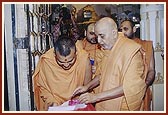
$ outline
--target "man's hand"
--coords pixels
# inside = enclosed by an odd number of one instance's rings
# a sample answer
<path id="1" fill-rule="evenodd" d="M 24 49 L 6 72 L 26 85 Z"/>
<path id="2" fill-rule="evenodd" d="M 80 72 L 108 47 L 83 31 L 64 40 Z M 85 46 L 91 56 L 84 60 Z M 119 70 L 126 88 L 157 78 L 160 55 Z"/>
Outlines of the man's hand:
<path id="1" fill-rule="evenodd" d="M 145 82 L 147 86 L 147 87 L 152 85 L 155 79 L 155 70 L 149 70 L 149 71 L 145 80 Z"/>
<path id="2" fill-rule="evenodd" d="M 53 106 L 58 106 L 57 103 L 53 103 L 52 107 Z"/>
<path id="3" fill-rule="evenodd" d="M 72 98 L 76 96 L 77 95 L 82 94 L 80 93 L 84 93 L 89 89 L 85 86 L 79 86 L 79 87 L 75 89 L 71 97 Z"/>
<path id="4" fill-rule="evenodd" d="M 57 103 L 51 102 L 44 105 L 46 106 L 44 107 L 46 111 L 50 108 L 48 107 L 57 106 L 58 106 Z"/>
<path id="5" fill-rule="evenodd" d="M 91 103 L 95 103 L 97 99 L 97 95 L 92 93 L 86 93 L 81 95 L 80 95 L 79 99 L 80 103 L 85 103 L 86 104 Z"/>

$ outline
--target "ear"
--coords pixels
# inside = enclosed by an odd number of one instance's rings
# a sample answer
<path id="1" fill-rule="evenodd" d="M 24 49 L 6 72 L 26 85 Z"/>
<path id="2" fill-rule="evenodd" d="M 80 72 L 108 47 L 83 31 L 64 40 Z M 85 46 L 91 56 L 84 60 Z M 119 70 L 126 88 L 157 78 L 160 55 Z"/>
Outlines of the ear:
<path id="1" fill-rule="evenodd" d="M 118 31 L 114 29 L 113 31 L 112 29 L 112 31 L 114 38 L 117 38 L 118 32 Z"/>
<path id="2" fill-rule="evenodd" d="M 136 31 L 136 27 L 134 25 L 133 29 L 133 33 L 137 32 Z"/>
<path id="3" fill-rule="evenodd" d="M 84 34 L 85 38 L 87 35 L 86 34 L 86 30 L 84 30 Z"/>

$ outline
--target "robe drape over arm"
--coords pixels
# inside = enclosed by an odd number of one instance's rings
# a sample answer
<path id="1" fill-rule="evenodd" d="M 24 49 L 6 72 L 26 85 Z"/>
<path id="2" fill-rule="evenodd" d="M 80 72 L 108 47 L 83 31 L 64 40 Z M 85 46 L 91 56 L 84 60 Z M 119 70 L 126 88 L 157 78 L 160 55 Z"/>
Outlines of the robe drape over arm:
<path id="1" fill-rule="evenodd" d="M 146 62 L 148 66 L 149 67 L 152 54 L 153 48 L 152 50 L 153 45 L 153 42 L 152 41 L 142 40 L 138 38 L 134 38 L 133 40 L 137 43 L 139 43 L 145 51 L 146 53 Z"/>

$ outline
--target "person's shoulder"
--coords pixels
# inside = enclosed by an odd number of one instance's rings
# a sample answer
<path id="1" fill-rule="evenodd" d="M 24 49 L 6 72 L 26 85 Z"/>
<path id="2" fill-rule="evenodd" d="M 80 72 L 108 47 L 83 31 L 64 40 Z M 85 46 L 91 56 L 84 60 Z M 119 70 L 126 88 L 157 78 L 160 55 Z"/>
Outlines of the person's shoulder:
<path id="1" fill-rule="evenodd" d="M 89 53 L 82 48 L 81 47 L 77 47 L 77 54 L 78 58 L 82 59 L 87 58 L 89 57 Z"/>
<path id="2" fill-rule="evenodd" d="M 153 47 L 153 41 L 149 40 L 141 40 L 142 42 L 140 43 L 144 46 L 149 47 Z"/>
<path id="3" fill-rule="evenodd" d="M 123 42 L 129 46 L 136 45 L 140 45 L 138 43 L 133 40 L 128 38 L 129 37 L 124 36 L 124 34 L 120 32 L 119 31 L 118 37 L 120 40 L 121 38 Z"/>
<path id="4" fill-rule="evenodd" d="M 83 40 L 77 40 L 75 44 L 77 49 L 77 53 L 78 52 L 82 54 L 88 54 L 83 48 Z"/>
<path id="5" fill-rule="evenodd" d="M 54 56 L 54 48 L 50 48 L 50 49 L 45 52 L 45 53 L 40 56 L 40 58 L 47 59 L 45 58 L 50 58 Z"/>
<path id="6" fill-rule="evenodd" d="M 153 41 L 151 40 L 143 40 L 140 38 L 134 38 L 135 41 L 139 41 L 145 43 L 153 43 Z"/>
<path id="7" fill-rule="evenodd" d="M 77 40 L 75 44 L 77 49 L 83 49 L 83 41 L 81 40 Z"/>
<path id="8" fill-rule="evenodd" d="M 153 44 L 152 43 L 154 42 L 150 40 L 141 40 L 145 43 Z"/>

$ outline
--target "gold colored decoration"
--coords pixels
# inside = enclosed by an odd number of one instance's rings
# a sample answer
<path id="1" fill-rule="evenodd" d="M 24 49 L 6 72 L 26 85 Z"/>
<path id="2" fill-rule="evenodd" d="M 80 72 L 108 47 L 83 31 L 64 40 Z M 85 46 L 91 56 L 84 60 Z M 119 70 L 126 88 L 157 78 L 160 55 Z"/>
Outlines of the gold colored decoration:
<path id="1" fill-rule="evenodd" d="M 160 72 L 158 72 L 156 78 L 157 78 L 154 83 L 157 84 L 163 84 L 164 82 L 164 80 L 163 75 L 162 77 Z"/>
<path id="2" fill-rule="evenodd" d="M 162 49 L 161 46 L 159 42 L 158 42 L 155 48 L 155 52 L 162 52 L 163 51 L 163 47 Z"/>
<path id="3" fill-rule="evenodd" d="M 83 8 L 84 13 L 85 11 L 89 11 L 93 14 L 91 14 L 91 19 L 88 20 L 90 21 L 85 21 L 81 23 L 77 23 L 80 24 L 86 24 L 93 23 L 97 21 L 98 21 L 99 18 L 95 11 L 94 7 L 90 6 L 92 5 L 88 5 Z"/>

